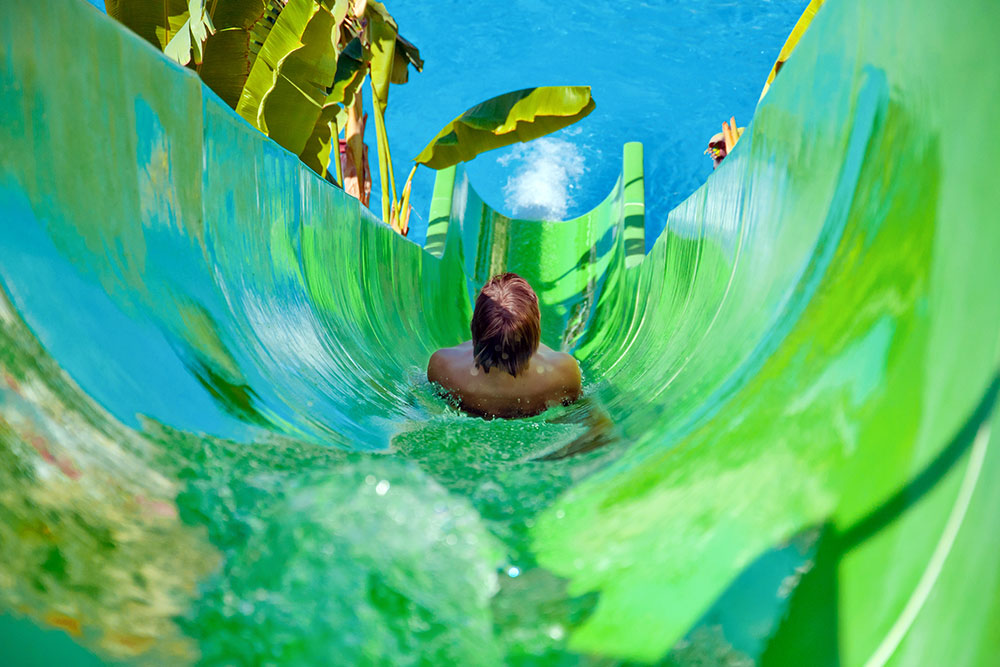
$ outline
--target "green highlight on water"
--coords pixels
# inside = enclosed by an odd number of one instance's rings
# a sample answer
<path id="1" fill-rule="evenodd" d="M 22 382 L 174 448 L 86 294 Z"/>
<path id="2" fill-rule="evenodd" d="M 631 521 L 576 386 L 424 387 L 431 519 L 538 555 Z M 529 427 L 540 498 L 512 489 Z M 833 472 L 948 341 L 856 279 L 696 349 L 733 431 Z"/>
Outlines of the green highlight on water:
<path id="1" fill-rule="evenodd" d="M 991 34 L 1000 10 L 985 0 L 956 7 L 924 1 L 827 2 L 733 152 L 704 186 L 670 214 L 664 234 L 643 257 L 642 147 L 625 145 L 622 176 L 601 206 L 576 221 L 511 220 L 485 205 L 461 170 L 442 171 L 435 188 L 426 250 L 399 236 L 242 121 L 192 75 L 81 2 L 51 12 L 14 0 L 0 29 L 0 282 L 0 643 L 11 664 L 555 664 L 989 664 L 1000 649 L 996 400 L 1000 362 L 1000 299 L 996 298 L 1000 197 L 988 162 L 975 158 L 1000 101 L 1000 47 Z M 505 268 L 528 277 L 542 300 L 544 343 L 574 352 L 584 371 L 586 398 L 527 420 L 490 422 L 464 416 L 438 398 L 423 376 L 429 353 L 467 338 L 471 294 L 493 273 Z"/>

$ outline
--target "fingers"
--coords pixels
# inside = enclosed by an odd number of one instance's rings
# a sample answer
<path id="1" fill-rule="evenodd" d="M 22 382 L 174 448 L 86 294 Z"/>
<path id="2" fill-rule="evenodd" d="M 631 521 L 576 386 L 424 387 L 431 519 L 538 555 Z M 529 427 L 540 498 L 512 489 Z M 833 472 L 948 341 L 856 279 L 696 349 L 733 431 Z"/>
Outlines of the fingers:
<path id="1" fill-rule="evenodd" d="M 733 146 L 736 143 L 728 123 L 724 121 L 722 127 L 727 155 L 731 151 Z"/>
<path id="2" fill-rule="evenodd" d="M 731 151 L 744 132 L 746 128 L 737 127 L 736 121 L 733 115 L 728 122 L 724 122 L 722 126 L 722 132 L 725 142 L 726 150 L 727 154 Z"/>
<path id="3" fill-rule="evenodd" d="M 712 137 L 709 143 L 709 148 L 704 152 L 712 154 L 717 166 L 718 162 L 730 152 L 741 137 L 746 128 L 737 126 L 735 116 L 731 116 L 730 120 L 722 122 L 722 131 Z M 724 147 L 715 148 L 714 144 L 719 141 L 723 142 Z"/>

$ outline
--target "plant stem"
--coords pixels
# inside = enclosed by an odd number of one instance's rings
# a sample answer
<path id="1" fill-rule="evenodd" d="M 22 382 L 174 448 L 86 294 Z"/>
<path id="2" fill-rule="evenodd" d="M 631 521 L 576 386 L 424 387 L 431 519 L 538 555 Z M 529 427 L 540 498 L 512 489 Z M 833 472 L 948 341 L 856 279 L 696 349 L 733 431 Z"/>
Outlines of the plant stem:
<path id="1" fill-rule="evenodd" d="M 334 154 L 333 159 L 335 163 L 335 171 L 337 183 L 343 190 L 344 185 L 343 178 L 343 171 L 341 161 L 339 138 L 339 128 L 335 117 L 331 124 L 331 130 L 333 135 L 332 150 Z"/>
<path id="2" fill-rule="evenodd" d="M 383 221 L 390 225 L 391 213 L 395 208 L 397 203 L 396 192 L 390 152 L 383 113 L 373 79 L 369 78 L 370 87 L 373 95 L 372 105 L 375 117 L 377 149 L 379 159 L 380 179 L 380 184 L 382 192 L 382 201 Z"/>
<path id="3" fill-rule="evenodd" d="M 408 233 L 408 221 L 410 209 L 410 200 L 412 180 L 420 163 L 415 163 L 409 174 L 402 191 L 396 216 L 396 220 L 398 227 L 398 232 L 405 237 Z"/>

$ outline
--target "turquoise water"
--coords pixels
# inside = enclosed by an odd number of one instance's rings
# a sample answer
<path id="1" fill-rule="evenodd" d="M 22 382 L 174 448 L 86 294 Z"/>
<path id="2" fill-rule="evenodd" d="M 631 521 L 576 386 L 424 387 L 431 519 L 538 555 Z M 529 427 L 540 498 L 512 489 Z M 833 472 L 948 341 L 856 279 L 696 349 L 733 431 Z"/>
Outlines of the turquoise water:
<path id="1" fill-rule="evenodd" d="M 747 3 L 710 0 L 691 2 L 631 3 L 625 5 L 578 3 L 563 7 L 525 0 L 506 3 L 406 3 L 394 12 L 406 34 L 420 47 L 427 63 L 425 71 L 394 92 L 387 121 L 400 135 L 392 149 L 409 160 L 440 128 L 467 108 L 498 93 L 531 85 L 591 84 L 599 111 L 576 125 L 528 147 L 514 147 L 482 156 L 469 166 L 470 181 L 488 204 L 505 214 L 531 218 L 570 219 L 593 209 L 613 186 L 620 170 L 621 146 L 630 141 L 641 141 L 646 149 L 646 191 L 648 246 L 661 233 L 668 212 L 692 193 L 711 174 L 711 161 L 702 153 L 708 140 L 733 113 L 742 125 L 749 123 L 763 83 L 787 35 L 807 3 L 799 0 Z M 423 173 L 426 194 L 432 179 Z"/>
<path id="2" fill-rule="evenodd" d="M 646 89 L 662 96 L 654 110 L 686 98 L 696 113 L 629 125 L 650 94 L 631 83 L 604 96 L 580 133 L 561 136 L 552 153 L 490 155 L 438 183 L 436 255 L 398 237 L 239 120 L 192 77 L 79 2 L 52 16 L 18 0 L 0 31 L 0 200 L 5 236 L 0 248 L 0 519 L 0 630 L 14 662 L 130 661 L 153 664 L 412 664 L 603 664 L 633 661 L 690 664 L 986 664 L 997 648 L 995 517 L 1000 505 L 994 432 L 1000 310 L 988 287 L 996 283 L 997 193 L 967 151 L 989 129 L 1000 81 L 986 64 L 1000 62 L 988 32 L 997 9 L 985 1 L 955 10 L 929 2 L 831 3 L 789 63 L 733 156 L 688 198 L 708 170 L 701 142 L 729 112 L 751 107 L 772 55 L 762 54 L 761 76 L 713 76 L 704 55 L 721 51 L 708 37 L 694 58 L 704 70 Z M 429 352 L 467 336 L 470 294 L 491 273 L 504 267 L 530 275 L 542 299 L 544 342 L 573 351 L 584 367 L 586 400 L 524 421 L 488 422 L 463 416 L 437 399 L 422 376 Z M 584 32 L 603 63 L 637 44 L 672 57 L 671 45 L 632 33 L 603 13 Z M 531 200 L 534 190 L 504 187 L 526 165 L 566 174 L 580 154 L 579 181 L 554 198 Z M 684 12 L 717 28 L 733 24 L 689 7 L 643 10 L 685 36 Z M 573 34 L 545 29 L 542 73 L 576 47 Z M 746 87 L 749 96 L 684 95 L 693 80 Z M 622 140 L 645 141 L 644 171 L 620 159 Z M 674 152 L 663 142 L 680 117 L 700 126 L 676 133 L 695 148 Z M 469 39 L 474 56 L 502 46 L 502 37 Z M 538 25 L 544 11 L 516 3 L 517 19 Z M 711 5 L 740 24 L 738 8 Z"/>
<path id="3" fill-rule="evenodd" d="M 490 152 L 469 165 L 470 180 L 489 205 L 501 212 L 519 217 L 569 219 L 593 209 L 613 186 L 619 174 L 621 146 L 630 141 L 642 142 L 646 148 L 647 249 L 662 231 L 668 212 L 686 198 L 711 174 L 711 160 L 703 154 L 708 140 L 732 114 L 743 126 L 749 122 L 766 78 L 787 35 L 808 2 L 801 0 L 773 0 L 745 3 L 722 0 L 613 4 L 583 3 L 561 6 L 527 0 L 507 2 L 457 2 L 449 0 L 428 4 L 407 2 L 387 5 L 400 24 L 402 34 L 419 47 L 426 64 L 423 74 L 412 73 L 408 84 L 393 88 L 387 119 L 394 157 L 404 179 L 408 162 L 455 116 L 477 103 L 500 93 L 536 85 L 591 85 L 600 112 L 542 142 Z M 413 234 L 418 243 L 424 239 L 434 172 L 421 168 L 415 180 Z M 377 172 L 371 209 L 379 211 Z M 374 147 L 373 121 L 369 124 L 369 143 Z"/>

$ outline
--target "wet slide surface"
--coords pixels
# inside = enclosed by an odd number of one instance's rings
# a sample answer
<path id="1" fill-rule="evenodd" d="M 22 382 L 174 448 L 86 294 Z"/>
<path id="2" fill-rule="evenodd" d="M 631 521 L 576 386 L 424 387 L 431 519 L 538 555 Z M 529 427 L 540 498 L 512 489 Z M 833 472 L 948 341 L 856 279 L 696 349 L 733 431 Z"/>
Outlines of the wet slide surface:
<path id="1" fill-rule="evenodd" d="M 996 299 L 1000 191 L 976 156 L 1000 97 L 995 3 L 828 2 L 775 82 L 733 154 L 701 188 L 670 213 L 664 232 L 644 256 L 642 146 L 626 144 L 621 178 L 600 206 L 568 223 L 510 219 L 486 206 L 459 169 L 437 176 L 425 249 L 398 236 L 234 115 L 194 77 L 80 2 L 53 15 L 16 0 L 0 30 L 0 367 L 0 637 L 14 664 L 103 662 L 340 664 L 586 664 L 600 659 L 683 664 L 988 664 L 1000 648 L 996 519 L 1000 502 L 995 406 L 1000 365 L 1000 299 Z M 467 337 L 471 296 L 492 272 L 517 270 L 535 285 L 542 303 L 543 343 L 573 352 L 583 367 L 586 396 L 578 404 L 516 422 L 464 417 L 438 398 L 423 376 L 429 353 Z"/>

